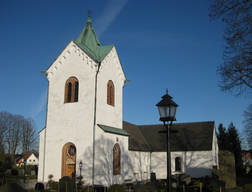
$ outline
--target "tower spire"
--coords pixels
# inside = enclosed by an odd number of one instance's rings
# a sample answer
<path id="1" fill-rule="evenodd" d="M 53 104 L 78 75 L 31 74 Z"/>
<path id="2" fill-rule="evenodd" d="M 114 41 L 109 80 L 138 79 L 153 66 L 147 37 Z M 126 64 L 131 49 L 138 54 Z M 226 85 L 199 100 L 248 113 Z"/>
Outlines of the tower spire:
<path id="1" fill-rule="evenodd" d="M 87 13 L 89 14 L 89 18 L 90 17 L 92 13 L 93 12 L 89 9 Z"/>
<path id="2" fill-rule="evenodd" d="M 84 50 L 88 55 L 98 62 L 101 62 L 112 48 L 113 48 L 114 45 L 102 46 L 101 45 L 98 39 L 92 26 L 91 19 L 92 10 L 91 12 L 90 8 L 87 13 L 89 16 L 87 20 L 87 23 L 85 27 L 75 42 L 78 46 Z"/>

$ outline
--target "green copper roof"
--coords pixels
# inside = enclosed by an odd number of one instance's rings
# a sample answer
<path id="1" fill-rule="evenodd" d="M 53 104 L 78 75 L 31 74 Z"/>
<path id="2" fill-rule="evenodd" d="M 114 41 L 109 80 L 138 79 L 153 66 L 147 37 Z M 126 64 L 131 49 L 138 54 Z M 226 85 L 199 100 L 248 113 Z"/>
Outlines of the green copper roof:
<path id="1" fill-rule="evenodd" d="M 105 132 L 109 132 L 110 133 L 122 135 L 126 136 L 130 136 L 127 132 L 122 129 L 112 127 L 104 125 L 98 124 L 97 125 Z"/>
<path id="2" fill-rule="evenodd" d="M 96 35 L 91 23 L 91 19 L 89 16 L 88 19 L 87 23 L 85 27 L 75 42 L 75 43 L 93 59 L 98 62 L 101 62 L 106 56 L 114 46 L 115 45 L 101 46 L 101 45 Z"/>

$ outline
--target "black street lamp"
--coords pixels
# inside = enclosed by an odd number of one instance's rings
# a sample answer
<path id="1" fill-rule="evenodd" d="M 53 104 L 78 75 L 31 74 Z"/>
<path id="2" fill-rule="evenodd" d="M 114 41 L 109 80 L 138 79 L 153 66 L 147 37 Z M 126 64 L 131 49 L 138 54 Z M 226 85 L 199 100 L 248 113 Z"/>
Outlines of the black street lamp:
<path id="1" fill-rule="evenodd" d="M 169 95 L 168 94 L 168 89 L 166 90 L 166 94 L 163 96 L 161 101 L 157 104 L 156 105 L 158 108 L 160 116 L 160 121 L 163 121 L 165 128 L 166 126 L 166 132 L 165 130 L 166 135 L 167 145 L 167 184 L 166 189 L 167 187 L 167 192 L 172 192 L 171 177 L 171 153 L 170 149 L 171 137 L 170 135 L 171 131 L 172 122 L 177 120 L 176 119 L 175 116 L 176 116 L 176 112 L 178 105 L 173 101 L 171 96 Z M 161 132 L 159 133 L 163 133 L 165 132 Z M 170 124 L 167 123 L 171 122 L 170 123 Z"/>
<path id="2" fill-rule="evenodd" d="M 83 165 L 82 161 L 80 161 L 79 166 L 80 171 L 79 182 L 79 186 L 81 189 L 81 178 L 82 180 L 81 176 L 81 172 Z"/>

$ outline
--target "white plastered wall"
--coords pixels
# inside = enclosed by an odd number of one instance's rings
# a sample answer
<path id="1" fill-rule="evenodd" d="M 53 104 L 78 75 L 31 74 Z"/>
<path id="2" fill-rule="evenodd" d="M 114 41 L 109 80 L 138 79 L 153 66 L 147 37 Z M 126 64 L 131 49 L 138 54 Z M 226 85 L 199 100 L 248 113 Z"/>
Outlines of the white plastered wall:
<path id="1" fill-rule="evenodd" d="M 98 127 L 97 128 L 96 133 L 95 156 L 95 184 L 101 185 L 105 185 L 107 186 L 115 184 L 122 184 L 125 180 L 129 179 L 132 174 L 131 160 L 128 153 L 128 136 L 125 136 L 111 133 L 107 133 Z M 120 148 L 121 162 L 121 174 L 119 175 L 114 175 L 113 172 L 113 150 L 115 143 L 119 144 Z"/>
<path id="2" fill-rule="evenodd" d="M 213 151 L 188 151 L 186 152 L 171 152 L 171 171 L 172 175 L 176 174 L 180 174 L 182 173 L 187 175 L 191 175 L 191 177 L 200 178 L 198 177 L 208 176 L 212 176 L 213 157 L 212 152 Z M 152 152 L 151 155 L 151 171 L 155 173 L 156 173 L 156 178 L 158 179 L 162 179 L 166 178 L 167 172 L 167 153 L 165 152 Z M 176 172 L 175 169 L 175 159 L 176 157 L 180 157 L 182 162 L 181 163 L 181 172 Z"/>
<path id="3" fill-rule="evenodd" d="M 46 128 L 40 132 L 40 161 L 38 181 L 48 182 L 48 175 L 53 174 L 53 179 L 57 181 L 61 178 L 62 160 L 62 149 L 65 144 L 69 142 L 73 143 L 76 147 L 76 174 L 79 175 L 79 163 L 81 159 L 84 165 L 82 174 L 85 182 L 91 184 L 92 180 L 93 138 L 95 81 L 95 77 L 98 66 L 89 56 L 76 46 L 74 42 L 70 42 L 46 72 L 49 83 L 48 96 L 47 117 Z M 118 128 L 122 129 L 122 89 L 125 78 L 116 50 L 113 48 L 102 63 L 98 74 L 97 91 L 96 123 Z M 79 82 L 79 97 L 78 102 L 64 103 L 65 83 L 72 76 L 77 78 Z M 95 147 L 99 148 L 100 139 L 105 138 L 109 141 L 115 141 L 115 136 L 103 132 L 99 127 L 95 126 Z M 107 104 L 107 84 L 108 80 L 112 80 L 115 87 L 115 106 L 111 106 Z M 95 183 L 109 184 L 115 182 L 122 182 L 126 176 L 125 172 L 126 168 L 122 167 L 123 176 L 109 181 L 105 180 L 95 173 Z M 128 151 L 128 137 L 122 136 L 117 136 L 122 146 L 122 155 L 126 158 Z M 99 162 L 97 158 L 95 162 L 96 167 L 99 167 Z M 100 156 L 98 148 L 96 151 L 96 157 Z M 105 150 L 113 150 L 113 147 Z M 86 164 L 91 161 L 91 165 Z M 127 163 L 122 165 L 128 166 Z"/>
<path id="4" fill-rule="evenodd" d="M 216 129 L 214 125 L 213 135 L 213 139 L 212 148 L 213 150 L 212 151 L 213 155 L 212 153 L 213 157 L 213 166 L 216 166 L 218 170 L 219 168 L 219 157 L 218 155 L 219 151 L 217 138 Z"/>
<path id="5" fill-rule="evenodd" d="M 27 160 L 27 163 L 25 164 L 30 165 L 38 165 L 38 160 L 33 153 Z"/>
<path id="6" fill-rule="evenodd" d="M 122 117 L 123 87 L 125 79 L 125 78 L 118 56 L 115 47 L 112 48 L 112 49 L 102 62 L 101 65 L 98 76 L 97 95 L 97 123 L 100 124 L 111 126 L 113 127 L 122 129 Z M 114 86 L 115 101 L 113 106 L 107 104 L 107 84 L 110 79 L 113 82 Z"/>
<path id="7" fill-rule="evenodd" d="M 53 179 L 58 181 L 61 177 L 62 159 L 62 148 L 66 143 L 71 142 L 76 146 L 76 156 L 77 154 L 76 165 L 79 161 L 80 148 L 84 151 L 90 146 L 92 146 L 92 140 L 94 100 L 94 78 L 96 71 L 95 62 L 72 42 L 69 43 L 69 44 L 49 68 L 47 71 L 47 77 L 49 81 L 48 97 L 47 116 L 46 129 L 42 132 L 46 131 L 45 157 L 44 164 L 45 162 L 45 167 L 40 164 L 38 180 L 46 182 L 50 173 L 54 175 Z M 79 95 L 78 102 L 64 103 L 65 83 L 69 77 L 75 76 L 79 82 Z M 43 150 L 42 143 L 40 143 L 41 150 Z M 43 152 L 39 152 L 43 157 Z"/>
<path id="8" fill-rule="evenodd" d="M 132 180 L 137 181 L 145 181 L 150 179 L 151 172 L 150 167 L 150 152 L 136 151 L 129 151 L 131 159 L 131 161 L 133 169 L 133 175 Z"/>
<path id="9" fill-rule="evenodd" d="M 43 175 L 44 155 L 44 142 L 45 128 L 39 132 L 40 139 L 39 144 L 39 157 L 38 172 L 38 181 L 42 181 Z"/>

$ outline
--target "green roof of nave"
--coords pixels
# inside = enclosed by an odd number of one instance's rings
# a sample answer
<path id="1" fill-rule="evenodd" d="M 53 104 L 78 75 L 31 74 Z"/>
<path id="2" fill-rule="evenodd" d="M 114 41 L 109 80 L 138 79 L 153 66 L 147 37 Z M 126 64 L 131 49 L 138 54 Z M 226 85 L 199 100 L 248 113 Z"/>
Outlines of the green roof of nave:
<path id="1" fill-rule="evenodd" d="M 101 46 L 101 45 L 96 35 L 91 23 L 91 19 L 89 16 L 88 19 L 87 23 L 85 27 L 75 42 L 75 43 L 93 59 L 98 62 L 102 62 L 102 61 L 114 46 L 115 45 Z"/>

